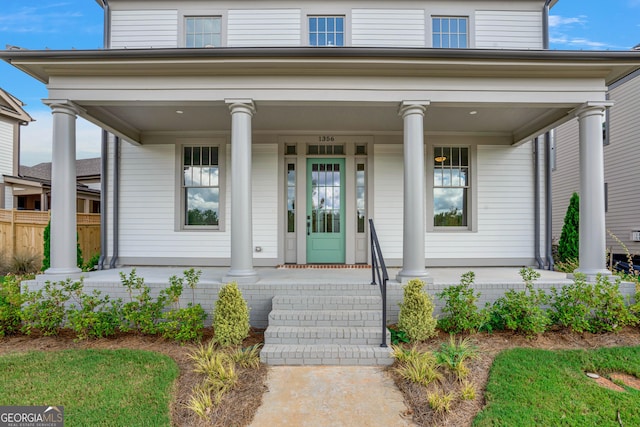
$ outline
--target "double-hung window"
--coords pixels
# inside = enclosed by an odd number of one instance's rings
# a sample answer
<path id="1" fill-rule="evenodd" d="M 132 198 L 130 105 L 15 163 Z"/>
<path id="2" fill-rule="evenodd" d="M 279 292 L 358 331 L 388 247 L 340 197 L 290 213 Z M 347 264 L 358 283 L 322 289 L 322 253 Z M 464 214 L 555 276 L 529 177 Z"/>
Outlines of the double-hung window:
<path id="1" fill-rule="evenodd" d="M 183 173 L 182 186 L 184 205 L 184 226 L 206 226 L 214 228 L 219 227 L 220 215 L 219 147 L 215 146 L 186 146 L 182 147 L 183 154 Z"/>
<path id="2" fill-rule="evenodd" d="M 221 17 L 209 16 L 199 16 L 195 17 L 185 17 L 185 46 L 188 48 L 213 47 L 219 47 L 222 45 L 221 38 Z"/>
<path id="3" fill-rule="evenodd" d="M 468 227 L 470 212 L 469 196 L 470 184 L 470 159 L 468 147 L 436 146 L 434 150 L 434 170 L 433 189 L 433 227 Z"/>
<path id="4" fill-rule="evenodd" d="M 308 18 L 309 32 L 309 46 L 344 46 L 344 16 L 311 16 Z"/>
<path id="5" fill-rule="evenodd" d="M 464 17 L 432 17 L 432 47 L 437 48 L 468 48 L 468 18 Z"/>

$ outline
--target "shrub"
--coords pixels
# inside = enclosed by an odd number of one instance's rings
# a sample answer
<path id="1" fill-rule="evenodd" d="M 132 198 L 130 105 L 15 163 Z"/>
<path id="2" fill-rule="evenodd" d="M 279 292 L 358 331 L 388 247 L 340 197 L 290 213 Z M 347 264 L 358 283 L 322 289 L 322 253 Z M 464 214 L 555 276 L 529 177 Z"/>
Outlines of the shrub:
<path id="1" fill-rule="evenodd" d="M 476 292 L 471 288 L 476 275 L 472 272 L 468 272 L 463 274 L 459 285 L 447 287 L 443 292 L 436 294 L 439 298 L 444 300 L 445 304 L 442 310 L 444 316 L 438 320 L 438 326 L 446 332 L 460 333 L 463 332 L 474 332 L 480 329 L 488 320 L 488 314 L 486 310 L 478 310 L 477 306 L 477 302 L 481 294 Z"/>
<path id="2" fill-rule="evenodd" d="M 58 334 L 59 330 L 64 325 L 66 314 L 66 309 L 65 304 L 73 297 L 71 296 L 83 288 L 83 280 L 75 281 L 68 279 L 66 281 L 52 282 L 47 281 L 42 290 L 31 292 L 26 290 L 24 296 L 26 304 L 23 308 L 22 313 L 22 318 L 23 322 L 22 329 L 23 333 L 29 335 L 34 329 L 39 331 L 46 336 Z"/>
<path id="3" fill-rule="evenodd" d="M 39 256 L 28 252 L 22 252 L 14 254 L 9 265 L 9 270 L 14 274 L 19 275 L 32 274 L 37 272 L 38 268 Z"/>
<path id="4" fill-rule="evenodd" d="M 20 280 L 12 275 L 8 275 L 0 283 L 0 337 L 12 334 L 16 332 L 20 329 L 21 321 L 21 307 L 23 300 L 20 287 Z"/>
<path id="5" fill-rule="evenodd" d="M 437 391 L 431 392 L 427 394 L 427 398 L 429 405 L 436 413 L 441 414 L 450 412 L 452 404 L 455 398 L 454 393 L 450 392 L 445 392 L 438 389 Z"/>
<path id="6" fill-rule="evenodd" d="M 567 209 L 561 234 L 558 246 L 558 251 L 559 261 L 564 263 L 570 260 L 578 259 L 579 255 L 579 195 L 574 192 L 571 198 Z"/>
<path id="7" fill-rule="evenodd" d="M 93 271 L 96 267 L 99 261 L 100 257 L 100 253 L 95 253 L 87 262 L 82 265 L 82 271 L 86 272 Z"/>
<path id="8" fill-rule="evenodd" d="M 154 334 L 158 332 L 157 326 L 162 316 L 162 312 L 165 307 L 167 300 L 166 292 L 162 292 L 154 302 L 150 294 L 150 288 L 144 284 L 144 278 L 136 276 L 136 270 L 132 269 L 128 276 L 120 272 L 121 283 L 126 287 L 129 294 L 130 301 L 124 304 L 122 308 L 122 322 L 120 328 L 124 331 L 135 330 L 147 334 Z"/>
<path id="9" fill-rule="evenodd" d="M 460 396 L 462 400 L 474 400 L 476 397 L 476 390 L 475 385 L 471 382 L 464 380 L 462 383 L 461 387 Z"/>
<path id="10" fill-rule="evenodd" d="M 495 301 L 491 309 L 490 316 L 490 328 L 501 329 L 506 329 L 522 333 L 529 337 L 545 332 L 550 323 L 550 320 L 546 312 L 541 306 L 547 303 L 548 298 L 542 289 L 536 292 L 533 288 L 533 281 L 539 278 L 540 274 L 530 268 L 524 268 L 519 272 L 525 284 L 526 291 L 520 291 L 508 290 L 504 296 Z"/>
<path id="11" fill-rule="evenodd" d="M 263 344 L 257 344 L 252 346 L 244 348 L 237 348 L 229 353 L 231 360 L 238 366 L 245 368 L 258 368 L 260 365 L 260 350 Z"/>
<path id="12" fill-rule="evenodd" d="M 433 311 L 434 307 L 432 298 L 423 290 L 424 282 L 418 279 L 412 279 L 404 287 L 404 298 L 402 303 L 400 303 L 400 310 L 398 320 L 398 329 L 405 331 L 408 338 L 412 341 L 422 341 L 427 339 L 436 335 L 435 329 L 437 322 L 433 315 Z"/>
<path id="13" fill-rule="evenodd" d="M 90 338 L 101 338 L 114 335 L 117 331 L 120 324 L 120 316 L 122 304 L 122 300 L 111 300 L 108 295 L 102 296 L 100 291 L 94 290 L 92 294 L 87 294 L 82 292 L 82 287 L 75 292 L 74 297 L 78 306 L 72 308 L 67 311 L 67 316 L 69 327 L 76 332 L 76 336 L 78 340 L 82 340 Z"/>
<path id="14" fill-rule="evenodd" d="M 585 275 L 577 273 L 572 284 L 563 286 L 560 291 L 552 288 L 552 295 L 550 317 L 553 322 L 577 332 L 587 331 L 592 333 L 613 332 L 618 330 L 627 325 L 635 324 L 638 320 L 633 307 L 627 307 L 624 298 L 618 289 L 622 278 L 617 277 L 612 284 L 607 276 L 597 275 L 595 283 L 587 283 Z"/>
<path id="15" fill-rule="evenodd" d="M 190 302 L 187 307 L 172 310 L 164 314 L 165 321 L 159 325 L 163 337 L 181 342 L 196 341 L 202 338 L 204 327 L 204 321 L 207 316 L 206 312 L 199 304 L 193 305 Z"/>
<path id="16" fill-rule="evenodd" d="M 403 378 L 415 383 L 426 386 L 435 381 L 438 381 L 442 379 L 442 375 L 438 370 L 438 364 L 434 355 L 429 352 L 421 352 L 413 351 L 413 352 L 405 354 L 405 358 L 395 370 Z"/>
<path id="17" fill-rule="evenodd" d="M 43 232 L 43 257 L 41 271 L 44 271 L 50 268 L 50 251 L 51 229 L 51 221 L 49 221 Z M 84 264 L 84 260 L 80 246 L 79 241 L 79 236 L 76 232 L 77 248 L 76 254 L 77 256 L 77 266 L 82 269 Z"/>
<path id="18" fill-rule="evenodd" d="M 249 322 L 249 309 L 236 282 L 232 282 L 222 287 L 219 293 L 218 298 L 215 304 L 213 316 L 213 326 L 216 340 L 221 346 L 239 345 L 249 334 L 250 327 Z"/>

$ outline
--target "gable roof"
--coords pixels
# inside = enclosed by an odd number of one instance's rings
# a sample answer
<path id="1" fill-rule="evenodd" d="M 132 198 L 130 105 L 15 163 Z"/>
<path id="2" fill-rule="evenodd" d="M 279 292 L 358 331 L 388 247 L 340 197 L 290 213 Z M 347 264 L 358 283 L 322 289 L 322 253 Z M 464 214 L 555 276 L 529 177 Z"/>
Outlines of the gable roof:
<path id="1" fill-rule="evenodd" d="M 89 159 L 84 159 L 76 160 L 76 176 L 77 180 L 96 178 L 100 177 L 101 171 L 101 158 L 91 158 Z M 51 181 L 51 162 L 44 162 L 31 167 L 22 165 L 20 167 L 20 177 L 31 178 L 43 181 Z"/>
<path id="2" fill-rule="evenodd" d="M 15 97 L 6 91 L 0 88 L 0 115 L 8 117 L 16 120 L 22 122 L 29 123 L 35 120 L 22 108 L 25 104 Z"/>

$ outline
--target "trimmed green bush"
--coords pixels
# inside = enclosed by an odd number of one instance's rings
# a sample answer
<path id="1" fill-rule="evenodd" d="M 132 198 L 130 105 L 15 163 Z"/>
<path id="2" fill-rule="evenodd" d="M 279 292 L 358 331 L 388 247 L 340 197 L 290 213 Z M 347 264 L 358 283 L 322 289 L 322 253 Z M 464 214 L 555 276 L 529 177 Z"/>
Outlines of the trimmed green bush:
<path id="1" fill-rule="evenodd" d="M 560 239 L 558 245 L 558 253 L 559 261 L 563 263 L 573 260 L 577 260 L 579 256 L 579 195 L 574 192 L 569 203 L 564 220 L 564 224 L 561 233 Z"/>
<path id="2" fill-rule="evenodd" d="M 412 341 L 423 341 L 436 335 L 435 327 L 436 329 L 437 322 L 433 315 L 434 306 L 432 298 L 423 290 L 424 282 L 418 279 L 412 279 L 404 287 L 404 298 L 402 303 L 400 303 L 400 310 L 398 320 L 398 329 L 405 331 L 408 338 Z"/>
<path id="3" fill-rule="evenodd" d="M 232 282 L 222 287 L 218 295 L 218 299 L 215 303 L 213 318 L 213 325 L 216 341 L 222 346 L 239 345 L 249 334 L 250 327 L 249 322 L 249 309 L 236 282 Z"/>
<path id="4" fill-rule="evenodd" d="M 50 255 L 51 225 L 51 221 L 49 221 L 43 232 L 43 258 L 41 271 L 45 271 L 50 268 Z M 79 242 L 79 236 L 76 232 L 77 248 L 77 267 L 83 269 L 84 265 L 84 260 L 81 248 Z"/>
<path id="5" fill-rule="evenodd" d="M 21 292 L 19 279 L 12 275 L 4 276 L 4 281 L 0 282 L 0 337 L 12 334 L 19 331 L 21 323 L 21 306 L 23 299 Z"/>
<path id="6" fill-rule="evenodd" d="M 485 325 L 488 320 L 488 312 L 485 310 L 478 310 L 477 303 L 481 293 L 475 293 L 472 287 L 476 275 L 471 271 L 463 274 L 459 285 L 447 287 L 443 292 L 437 294 L 438 298 L 443 299 L 445 304 L 442 310 L 444 316 L 438 320 L 438 326 L 446 332 L 458 333 L 465 332 L 475 332 Z"/>

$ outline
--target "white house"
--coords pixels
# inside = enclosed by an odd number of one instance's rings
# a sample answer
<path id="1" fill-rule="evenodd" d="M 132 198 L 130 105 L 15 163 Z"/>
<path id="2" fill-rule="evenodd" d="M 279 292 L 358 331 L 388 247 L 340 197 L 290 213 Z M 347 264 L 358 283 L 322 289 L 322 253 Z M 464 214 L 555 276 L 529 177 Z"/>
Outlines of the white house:
<path id="1" fill-rule="evenodd" d="M 370 258 L 366 219 L 373 217 L 388 264 L 402 267 L 399 278 L 426 277 L 431 266 L 520 266 L 533 264 L 543 256 L 545 220 L 542 173 L 538 170 L 543 154 L 532 141 L 546 131 L 577 117 L 580 152 L 582 206 L 580 270 L 590 275 L 605 271 L 602 119 L 611 102 L 606 97 L 608 85 L 640 68 L 640 52 L 544 51 L 548 11 L 555 0 L 311 1 L 97 0 L 105 12 L 106 49 L 83 51 L 3 51 L 0 57 L 47 85 L 54 124 L 51 274 L 76 274 L 75 259 L 75 118 L 80 115 L 114 135 L 106 140 L 106 256 L 119 265 L 229 266 L 227 277 L 249 282 L 258 279 L 254 267 L 284 264 L 364 264 Z"/>
<path id="2" fill-rule="evenodd" d="M 17 174 L 19 166 L 19 156 L 20 134 L 21 126 L 25 126 L 34 120 L 23 110 L 24 104 L 19 100 L 4 90 L 0 88 L 0 209 L 13 209 L 14 205 L 13 194 L 10 186 L 5 185 L 4 175 L 13 175 Z"/>
<path id="3" fill-rule="evenodd" d="M 640 255 L 640 196 L 637 190 L 637 186 L 640 179 L 640 170 L 637 166 L 640 159 L 638 140 L 640 133 L 637 120 L 640 115 L 640 70 L 610 85 L 608 95 L 614 105 L 607 113 L 603 129 L 604 149 L 604 178 L 606 222 L 607 230 L 612 233 L 607 235 L 607 247 L 617 258 L 626 261 L 626 255 L 620 241 L 632 255 Z M 559 127 L 555 132 L 556 147 L 555 154 L 555 167 L 553 173 L 553 232 L 556 239 L 560 237 L 564 217 L 572 192 L 580 192 L 579 181 L 580 165 L 575 154 L 578 148 L 578 123 L 573 120 Z"/>

